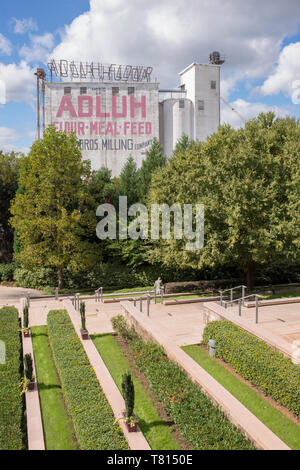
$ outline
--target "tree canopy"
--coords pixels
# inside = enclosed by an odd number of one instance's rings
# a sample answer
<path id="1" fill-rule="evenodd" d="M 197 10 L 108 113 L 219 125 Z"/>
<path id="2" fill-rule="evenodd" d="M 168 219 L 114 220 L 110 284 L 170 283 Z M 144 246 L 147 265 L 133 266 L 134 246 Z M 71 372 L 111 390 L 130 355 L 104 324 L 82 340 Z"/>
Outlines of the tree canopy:
<path id="1" fill-rule="evenodd" d="M 13 227 L 17 230 L 22 248 L 17 257 L 25 268 L 30 269 L 40 267 L 51 267 L 57 270 L 59 288 L 63 286 L 63 272 L 69 266 L 75 271 L 93 263 L 99 250 L 95 235 L 96 220 L 95 211 L 96 203 L 89 190 L 89 185 L 91 178 L 90 163 L 82 160 L 80 149 L 76 138 L 72 133 L 68 136 L 62 132 L 56 131 L 54 127 L 50 127 L 45 131 L 43 139 L 34 143 L 28 156 L 23 159 L 20 171 L 20 183 L 22 190 L 16 197 L 11 208 L 12 217 L 11 222 Z"/>
<path id="2" fill-rule="evenodd" d="M 13 152 L 9 153 L 4 153 L 0 150 L 0 262 L 7 262 L 11 261 L 13 252 L 13 230 L 9 223 L 10 215 L 10 205 L 12 200 L 15 196 L 18 186 L 18 176 L 21 157 Z"/>
<path id="3" fill-rule="evenodd" d="M 186 150 L 174 155 L 162 171 L 155 174 L 150 188 L 149 203 L 159 203 L 204 204 L 205 212 L 205 236 L 204 247 L 197 251 L 186 251 L 184 241 L 178 240 L 160 240 L 151 252 L 151 261 L 161 261 L 168 265 L 200 269 L 230 263 L 244 269 L 247 273 L 249 287 L 253 286 L 255 265 L 269 263 L 277 259 L 299 259 L 300 221 L 299 201 L 300 191 L 299 157 L 300 153 L 300 126 L 294 118 L 276 119 L 273 113 L 267 113 L 247 122 L 244 129 L 235 130 L 227 125 L 221 126 L 218 132 L 208 138 L 206 143 L 188 146 Z"/>

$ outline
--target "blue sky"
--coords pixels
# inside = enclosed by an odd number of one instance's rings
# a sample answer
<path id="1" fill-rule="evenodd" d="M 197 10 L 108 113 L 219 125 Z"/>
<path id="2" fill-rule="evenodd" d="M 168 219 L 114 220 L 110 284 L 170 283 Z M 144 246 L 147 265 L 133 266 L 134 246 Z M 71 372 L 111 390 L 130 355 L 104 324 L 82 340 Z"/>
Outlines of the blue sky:
<path id="1" fill-rule="evenodd" d="M 262 111 L 274 110 L 278 116 L 291 115 L 300 118 L 300 2 L 296 0 L 250 0 L 246 2 L 238 0 L 158 0 L 54 0 L 48 2 L 37 0 L 13 0 L 9 2 L 2 2 L 0 22 L 0 104 L 0 148 L 7 150 L 27 151 L 36 136 L 35 85 L 34 69 L 38 66 L 45 66 L 49 57 L 79 60 L 96 60 L 103 63 L 140 64 L 154 66 L 154 75 L 163 87 L 175 87 L 179 85 L 178 72 L 194 61 L 206 63 L 211 50 L 220 50 L 227 58 L 222 70 L 221 95 L 247 120 Z M 242 123 L 238 116 L 227 107 L 222 106 L 222 120 L 238 128 Z M 5 104 L 1 96 L 1 82 L 5 89 Z"/>

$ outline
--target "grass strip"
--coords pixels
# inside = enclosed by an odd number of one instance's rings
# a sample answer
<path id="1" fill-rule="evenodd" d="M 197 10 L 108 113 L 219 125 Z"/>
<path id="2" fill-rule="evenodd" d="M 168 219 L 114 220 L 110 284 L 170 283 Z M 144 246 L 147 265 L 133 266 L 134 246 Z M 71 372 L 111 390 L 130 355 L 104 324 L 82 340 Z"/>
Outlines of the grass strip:
<path id="1" fill-rule="evenodd" d="M 92 338 L 95 345 L 120 391 L 121 391 L 122 375 L 127 371 L 131 372 L 135 388 L 135 405 L 134 409 L 139 418 L 139 425 L 152 450 L 180 450 L 181 446 L 173 435 L 170 428 L 166 422 L 162 420 L 152 400 L 148 395 L 140 381 L 132 371 L 128 360 L 121 349 L 116 340 L 112 335 L 94 335 Z"/>
<path id="2" fill-rule="evenodd" d="M 115 450 L 128 449 L 128 445 L 120 427 L 116 424 L 114 415 L 88 359 L 67 312 L 63 310 L 49 311 L 48 318 L 48 333 L 55 363 L 59 376 L 68 411 L 72 418 L 77 439 L 82 450 Z"/>
<path id="3" fill-rule="evenodd" d="M 0 364 L 0 450 L 19 450 L 23 449 L 23 400 L 20 394 L 20 390 L 19 385 L 21 377 L 22 364 L 21 357 L 21 351 L 20 328 L 17 309 L 13 307 L 5 307 L 0 310 L 0 353 L 1 357 Z"/>
<path id="4" fill-rule="evenodd" d="M 38 384 L 45 443 L 46 450 L 76 450 L 78 446 L 76 440 L 72 423 L 68 415 L 65 407 L 61 388 L 53 360 L 48 342 L 47 330 L 47 326 L 38 326 L 36 327 L 31 327 L 33 348 Z"/>
<path id="5" fill-rule="evenodd" d="M 275 408 L 267 401 L 246 384 L 240 380 L 233 374 L 213 358 L 208 355 L 199 345 L 183 346 L 182 349 L 225 388 L 244 405 L 262 422 L 293 450 L 300 449 L 300 427 L 293 421 L 286 416 L 279 410 Z"/>

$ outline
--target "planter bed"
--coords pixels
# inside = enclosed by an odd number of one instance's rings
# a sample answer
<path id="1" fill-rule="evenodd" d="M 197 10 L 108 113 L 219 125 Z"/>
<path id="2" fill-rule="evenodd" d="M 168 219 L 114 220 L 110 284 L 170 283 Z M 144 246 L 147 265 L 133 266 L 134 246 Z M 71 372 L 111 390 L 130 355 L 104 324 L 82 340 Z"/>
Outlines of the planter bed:
<path id="1" fill-rule="evenodd" d="M 77 439 L 82 450 L 92 449 L 97 450 L 103 449 L 108 450 L 129 449 L 126 440 L 115 420 L 113 413 L 87 357 L 80 340 L 77 335 L 66 310 L 50 311 L 48 317 L 48 334 L 54 359 L 59 376 L 68 411 L 72 418 Z"/>
<path id="2" fill-rule="evenodd" d="M 124 318 L 120 316 L 113 319 L 113 326 L 128 343 L 136 365 L 148 379 L 153 392 L 164 407 L 169 416 L 174 421 L 182 435 L 195 450 L 224 450 L 253 449 L 252 445 L 236 427 L 226 419 L 225 415 L 202 393 L 199 387 L 192 382 L 177 364 L 169 360 L 160 347 L 153 343 L 145 343 L 133 330 L 129 329 Z"/>
<path id="3" fill-rule="evenodd" d="M 4 342 L 6 347 L 6 359 L 5 364 L 0 364 L 0 450 L 20 450 L 24 448 L 22 431 L 24 423 L 23 418 L 23 399 L 20 394 L 19 384 L 21 379 L 21 372 L 22 368 L 21 355 L 20 326 L 18 315 L 18 311 L 13 307 L 5 307 L 0 310 L 0 340 Z"/>
<path id="4" fill-rule="evenodd" d="M 292 414 L 281 407 L 274 401 L 266 398 L 252 385 L 233 371 L 232 367 L 220 360 L 209 356 L 208 351 L 199 345 L 183 346 L 183 350 L 223 386 L 256 416 L 262 422 L 293 450 L 300 449 L 300 422 Z"/>
<path id="5" fill-rule="evenodd" d="M 144 387 L 142 382 L 132 369 L 130 362 L 119 345 L 116 336 L 106 334 L 104 335 L 93 335 L 92 339 L 104 362 L 120 391 L 121 391 L 122 375 L 127 371 L 131 372 L 135 388 L 135 405 L 134 410 L 139 419 L 139 426 L 150 446 L 154 450 L 180 450 L 181 446 L 172 432 L 172 428 L 166 424 L 169 424 L 160 415 L 153 401 Z"/>
<path id="6" fill-rule="evenodd" d="M 61 388 L 53 360 L 48 342 L 47 330 L 46 326 L 32 327 L 32 339 L 37 379 L 39 383 L 39 394 L 42 418 L 46 450 L 74 450 L 78 448 L 72 423 L 70 418 L 67 413 Z"/>
<path id="7" fill-rule="evenodd" d="M 203 342 L 207 347 L 209 339 L 214 339 L 216 343 L 216 356 L 225 362 L 229 363 L 238 374 L 253 384 L 266 395 L 271 397 L 276 401 L 287 408 L 298 418 L 300 417 L 300 367 L 284 356 L 270 347 L 264 342 L 255 337 L 228 321 L 215 321 L 210 323 L 205 327 L 203 337 Z"/>

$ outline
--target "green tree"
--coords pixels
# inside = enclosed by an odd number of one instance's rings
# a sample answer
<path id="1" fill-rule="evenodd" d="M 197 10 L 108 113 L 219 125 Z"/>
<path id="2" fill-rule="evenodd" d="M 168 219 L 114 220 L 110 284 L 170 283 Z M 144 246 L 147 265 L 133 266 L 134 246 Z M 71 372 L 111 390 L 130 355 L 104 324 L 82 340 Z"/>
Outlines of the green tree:
<path id="1" fill-rule="evenodd" d="M 91 175 L 89 162 L 83 161 L 76 137 L 71 133 L 68 137 L 65 133 L 56 131 L 54 127 L 49 127 L 46 131 L 42 140 L 34 142 L 29 154 L 21 164 L 20 175 L 20 183 L 22 190 L 16 197 L 11 208 L 12 217 L 11 224 L 17 231 L 22 250 L 16 257 L 26 269 L 33 269 L 41 267 L 51 267 L 57 270 L 59 288 L 63 288 L 64 271 L 67 267 L 76 272 L 80 269 L 93 264 L 97 258 L 99 248 L 95 234 L 95 229 L 97 222 L 95 212 L 96 201 L 90 196 L 89 187 Z"/>
<path id="2" fill-rule="evenodd" d="M 183 134 L 181 138 L 177 141 L 175 148 L 173 152 L 173 155 L 177 155 L 180 153 L 184 152 L 190 147 L 194 145 L 195 145 L 195 141 L 189 139 L 189 137 L 185 134 Z"/>
<path id="3" fill-rule="evenodd" d="M 10 215 L 10 204 L 16 193 L 18 185 L 18 177 L 20 161 L 21 157 L 13 152 L 9 153 L 4 153 L 0 150 L 0 262 L 7 263 L 12 260 L 13 248 L 13 230 L 9 223 Z"/>
<path id="4" fill-rule="evenodd" d="M 116 208 L 118 205 L 118 198 L 120 182 L 118 177 L 112 178 L 111 174 L 111 170 L 103 166 L 102 168 L 94 172 L 91 181 L 90 185 L 90 189 L 92 193 L 96 198 L 99 204 L 108 203 L 113 204 Z"/>
<path id="5" fill-rule="evenodd" d="M 130 156 L 123 167 L 120 176 L 120 187 L 119 194 L 122 196 L 127 196 L 127 201 L 128 207 L 133 204 L 138 202 L 138 180 L 139 176 L 136 164 L 132 156 Z"/>
<path id="6" fill-rule="evenodd" d="M 156 170 L 165 166 L 167 161 L 160 144 L 155 137 L 152 144 L 150 148 L 146 153 L 146 158 L 143 160 L 142 165 L 139 171 L 138 192 L 139 198 L 139 202 L 146 203 L 149 189 L 151 181 L 152 175 Z"/>
<path id="7" fill-rule="evenodd" d="M 240 267 L 247 273 L 247 283 L 249 288 L 253 288 L 255 266 L 285 259 L 299 260 L 300 221 L 299 216 L 299 180 L 300 126 L 293 118 L 275 119 L 273 112 L 261 115 L 245 124 L 245 129 L 235 130 L 226 125 L 220 127 L 218 132 L 210 137 L 205 144 L 195 145 L 171 159 L 166 167 L 162 172 L 155 174 L 150 192 L 150 202 L 173 204 L 174 202 L 205 205 L 205 234 L 204 247 L 198 251 L 186 251 L 185 246 L 186 240 L 160 240 L 151 253 L 151 259 L 180 267 L 191 267 L 195 269 L 212 268 L 226 263 Z"/>

